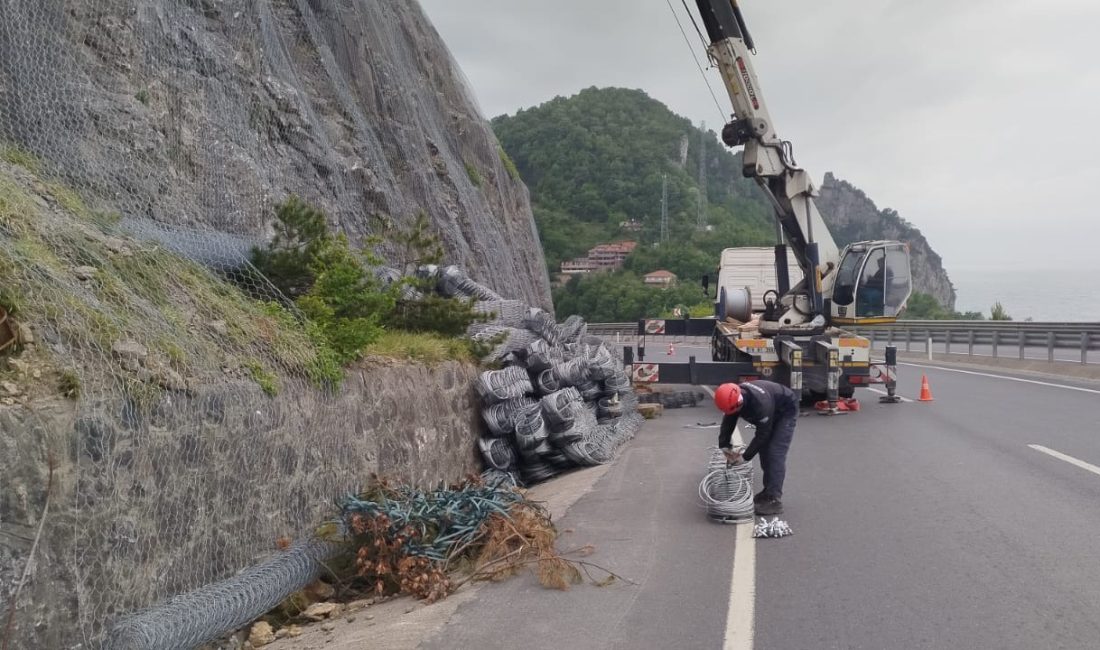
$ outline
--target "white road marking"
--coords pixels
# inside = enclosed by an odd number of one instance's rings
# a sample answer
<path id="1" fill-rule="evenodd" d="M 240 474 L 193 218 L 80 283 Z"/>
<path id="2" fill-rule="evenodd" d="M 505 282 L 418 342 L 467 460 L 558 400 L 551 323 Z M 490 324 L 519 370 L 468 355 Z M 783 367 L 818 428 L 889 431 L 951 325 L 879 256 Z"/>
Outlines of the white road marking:
<path id="1" fill-rule="evenodd" d="M 753 537 L 753 523 L 738 524 L 731 584 L 731 590 L 723 650 L 752 650 L 754 643 L 755 567 L 755 541 Z"/>
<path id="2" fill-rule="evenodd" d="M 1027 446 L 1032 449 L 1063 461 L 1095 474 L 1100 475 L 1100 468 L 1094 465 L 1040 445 L 1031 444 Z"/>
<path id="3" fill-rule="evenodd" d="M 730 594 L 723 650 L 752 650 L 754 645 L 755 589 L 755 540 L 752 535 L 755 521 L 736 525 L 737 532 L 730 587 Z M 743 446 L 744 442 L 739 425 L 734 431 L 731 442 L 736 446 Z"/>
<path id="4" fill-rule="evenodd" d="M 1003 375 L 971 371 L 928 365 L 905 363 L 900 363 L 899 365 L 943 371 L 1005 380 L 1010 381 L 1057 388 L 1100 395 L 1100 390 L 1084 388 L 1080 387 L 1041 381 L 1020 378 Z"/>
<path id="5" fill-rule="evenodd" d="M 874 388 L 866 387 L 866 389 L 870 391 L 884 396 L 888 396 L 888 392 L 884 390 Z M 913 400 L 899 395 L 900 399 L 904 402 L 912 404 Z"/>

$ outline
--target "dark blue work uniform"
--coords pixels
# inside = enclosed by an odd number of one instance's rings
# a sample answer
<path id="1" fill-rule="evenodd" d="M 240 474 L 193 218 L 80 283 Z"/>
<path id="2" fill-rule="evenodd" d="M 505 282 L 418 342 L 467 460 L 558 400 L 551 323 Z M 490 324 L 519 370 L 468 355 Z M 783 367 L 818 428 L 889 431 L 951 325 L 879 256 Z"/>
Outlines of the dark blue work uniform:
<path id="1" fill-rule="evenodd" d="M 763 471 L 764 493 L 778 500 L 782 496 L 787 454 L 790 447 L 799 414 L 799 396 L 792 390 L 775 382 L 760 380 L 740 384 L 744 402 L 738 413 L 726 415 L 722 420 L 718 446 L 724 449 L 731 448 L 731 438 L 739 417 L 756 427 L 754 438 L 743 454 L 744 460 L 749 461 L 759 454 Z"/>

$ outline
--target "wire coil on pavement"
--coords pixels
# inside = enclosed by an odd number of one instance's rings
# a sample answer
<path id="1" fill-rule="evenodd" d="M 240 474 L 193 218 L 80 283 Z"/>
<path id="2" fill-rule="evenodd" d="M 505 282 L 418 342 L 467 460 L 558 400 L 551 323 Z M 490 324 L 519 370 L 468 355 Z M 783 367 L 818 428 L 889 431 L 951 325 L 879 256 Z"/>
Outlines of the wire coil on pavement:
<path id="1" fill-rule="evenodd" d="M 753 467 L 751 462 L 743 462 L 739 465 L 729 466 L 722 451 L 715 446 L 708 464 L 708 472 L 699 485 L 698 493 L 709 517 L 727 523 L 733 523 L 754 520 L 753 484 Z"/>

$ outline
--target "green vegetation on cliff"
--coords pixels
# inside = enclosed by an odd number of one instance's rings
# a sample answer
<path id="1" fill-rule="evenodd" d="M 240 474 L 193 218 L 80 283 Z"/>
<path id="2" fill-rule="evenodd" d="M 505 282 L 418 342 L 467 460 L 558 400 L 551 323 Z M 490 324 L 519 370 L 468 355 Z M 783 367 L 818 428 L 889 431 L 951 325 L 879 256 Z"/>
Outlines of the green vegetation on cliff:
<path id="1" fill-rule="evenodd" d="M 582 254 L 594 245 L 619 238 L 636 238 L 645 245 L 659 242 L 663 176 L 667 176 L 671 239 L 708 254 L 716 263 L 718 251 L 729 246 L 769 244 L 772 240 L 771 213 L 753 184 L 741 176 L 739 157 L 729 153 L 712 132 L 704 133 L 640 90 L 589 88 L 570 98 L 556 98 L 539 106 L 493 119 L 493 126 L 502 145 L 530 189 L 540 234 L 551 273 L 557 272 L 560 262 Z M 699 196 L 699 145 L 706 140 L 707 222 L 714 230 L 700 233 L 696 227 Z M 641 233 L 622 232 L 620 223 L 633 220 L 643 224 Z"/>

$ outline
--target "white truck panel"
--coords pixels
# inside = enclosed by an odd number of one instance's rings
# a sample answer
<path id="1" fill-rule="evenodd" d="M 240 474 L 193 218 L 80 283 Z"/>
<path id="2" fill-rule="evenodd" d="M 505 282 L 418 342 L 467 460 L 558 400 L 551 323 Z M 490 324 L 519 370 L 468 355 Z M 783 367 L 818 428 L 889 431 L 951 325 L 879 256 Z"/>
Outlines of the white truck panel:
<path id="1" fill-rule="evenodd" d="M 725 249 L 721 255 L 718 279 L 718 287 L 732 289 L 749 287 L 752 297 L 752 307 L 754 311 L 764 311 L 763 297 L 764 293 L 769 290 L 777 290 L 778 281 L 776 275 L 774 262 L 775 258 L 774 249 L 770 247 L 741 247 Z M 787 252 L 790 283 L 792 287 L 802 280 L 803 276 L 792 251 L 788 248 Z"/>

